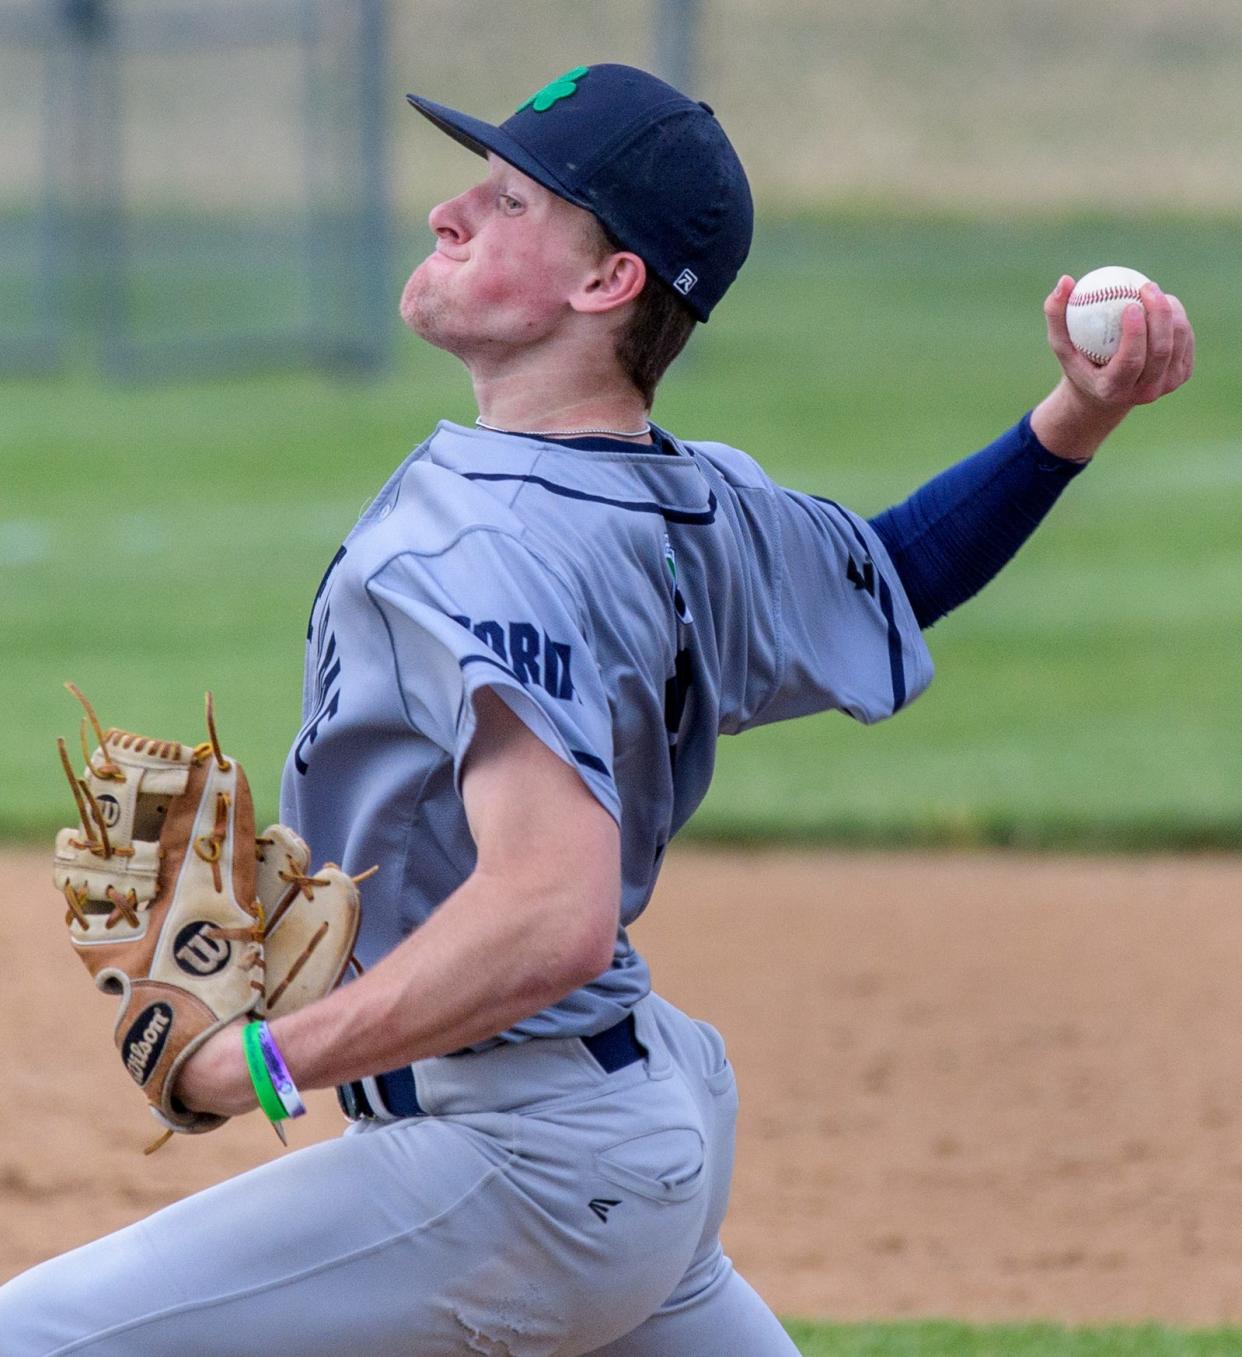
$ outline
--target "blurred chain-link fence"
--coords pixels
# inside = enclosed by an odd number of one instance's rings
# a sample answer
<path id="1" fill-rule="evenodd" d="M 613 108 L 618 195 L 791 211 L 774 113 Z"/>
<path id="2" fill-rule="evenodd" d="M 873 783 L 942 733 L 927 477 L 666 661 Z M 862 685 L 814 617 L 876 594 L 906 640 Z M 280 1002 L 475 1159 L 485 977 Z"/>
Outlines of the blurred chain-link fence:
<path id="1" fill-rule="evenodd" d="M 770 212 L 843 203 L 1017 210 L 1127 204 L 1190 209 L 1242 207 L 1242 6 L 1235 0 L 889 0 L 697 0 L 685 9 L 697 20 L 692 93 L 711 102 L 743 156 L 761 209 Z M 551 75 L 589 61 L 664 62 L 667 0 L 422 0 L 393 7 L 391 66 L 398 87 L 501 118 Z M 457 159 L 421 130 L 400 133 L 399 201 L 420 206 L 419 178 L 450 172 Z"/>
<path id="2" fill-rule="evenodd" d="M 109 372 L 206 371 L 274 362 L 361 368 L 378 365 L 397 326 L 393 288 L 424 242 L 427 208 L 470 182 L 478 164 L 406 108 L 406 89 L 500 120 L 549 78 L 574 65 L 612 59 L 654 67 L 713 104 L 748 165 L 761 214 L 848 205 L 1014 212 L 1071 209 L 1235 211 L 1242 205 L 1242 6 L 1228 0 L 888 0 L 332 0 L 0 0 L 0 368 L 49 368 L 86 345 Z M 411 248 L 387 251 L 389 213 Z"/>
<path id="3" fill-rule="evenodd" d="M 271 363 L 370 369 L 382 361 L 386 318 L 385 4 L 380 0 L 27 0 L 0 3 L 0 110 L 5 142 L 0 164 L 0 364 L 9 369 L 49 369 L 85 348 L 104 371 L 123 376 L 234 371 Z"/>

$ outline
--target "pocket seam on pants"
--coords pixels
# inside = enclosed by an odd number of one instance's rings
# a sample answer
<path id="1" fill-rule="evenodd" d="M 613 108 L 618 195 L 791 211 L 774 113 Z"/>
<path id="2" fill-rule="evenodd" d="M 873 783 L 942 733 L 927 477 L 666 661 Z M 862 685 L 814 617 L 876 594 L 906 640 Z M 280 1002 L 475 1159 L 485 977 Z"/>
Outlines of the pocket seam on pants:
<path id="1" fill-rule="evenodd" d="M 727 1059 L 723 1066 L 716 1070 L 706 1074 L 704 1078 L 704 1085 L 714 1097 L 718 1097 L 730 1091 L 734 1085 L 734 1071 Z"/>
<path id="2" fill-rule="evenodd" d="M 648 1199 L 659 1202 L 677 1202 L 686 1200 L 699 1191 L 705 1179 L 705 1164 L 706 1146 L 701 1132 L 695 1126 L 663 1127 L 658 1131 L 630 1138 L 595 1152 L 594 1161 L 595 1167 L 600 1176 L 620 1187 L 627 1188 Z M 611 1153 L 653 1136 L 670 1132 L 684 1132 L 693 1136 L 698 1144 L 698 1164 L 689 1176 L 676 1182 L 668 1183 L 609 1158 Z"/>

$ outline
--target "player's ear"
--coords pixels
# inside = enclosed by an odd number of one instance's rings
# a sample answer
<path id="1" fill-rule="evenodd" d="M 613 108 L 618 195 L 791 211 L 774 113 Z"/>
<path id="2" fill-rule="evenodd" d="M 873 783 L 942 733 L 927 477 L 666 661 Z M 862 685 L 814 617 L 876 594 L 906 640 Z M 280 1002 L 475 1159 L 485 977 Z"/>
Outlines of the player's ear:
<path id="1" fill-rule="evenodd" d="M 610 311 L 635 299 L 641 292 L 646 282 L 646 266 L 642 259 L 627 250 L 603 255 L 585 276 L 580 287 L 570 299 L 570 304 L 575 310 L 585 313 L 597 313 Z"/>

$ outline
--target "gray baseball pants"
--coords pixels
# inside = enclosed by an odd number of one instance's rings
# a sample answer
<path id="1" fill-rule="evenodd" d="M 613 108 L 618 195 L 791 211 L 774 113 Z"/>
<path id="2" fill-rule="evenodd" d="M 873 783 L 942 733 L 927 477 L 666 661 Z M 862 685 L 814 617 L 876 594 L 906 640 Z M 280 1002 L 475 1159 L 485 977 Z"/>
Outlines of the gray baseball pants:
<path id="1" fill-rule="evenodd" d="M 607 1074 L 577 1039 L 558 1039 L 421 1062 L 414 1069 L 424 1117 L 355 1123 L 343 1137 L 298 1151 L 162 1210 L 144 1221 L 34 1268 L 0 1288 L 0 1351 L 6 1357 L 599 1357 L 786 1357 L 798 1351 L 768 1308 L 734 1270 L 718 1242 L 731 1176 L 737 1094 L 719 1034 L 652 995 L 635 1008 L 636 1032 L 647 1058 Z"/>

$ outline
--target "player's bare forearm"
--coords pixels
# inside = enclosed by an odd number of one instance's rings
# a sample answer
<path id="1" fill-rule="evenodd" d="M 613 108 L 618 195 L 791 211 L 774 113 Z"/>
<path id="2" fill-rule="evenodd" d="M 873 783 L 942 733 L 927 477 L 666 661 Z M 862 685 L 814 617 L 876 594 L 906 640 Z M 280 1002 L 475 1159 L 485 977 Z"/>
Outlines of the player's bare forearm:
<path id="1" fill-rule="evenodd" d="M 1099 366 L 1073 347 L 1066 323 L 1066 311 L 1075 280 L 1065 275 L 1044 302 L 1049 344 L 1062 367 L 1062 378 L 1053 392 L 1032 412 L 1031 428 L 1043 446 L 1056 455 L 1074 461 L 1088 461 L 1134 406 L 1152 403 L 1178 389 L 1193 372 L 1195 344 L 1194 335 L 1181 302 L 1149 281 L 1141 290 L 1142 304 L 1132 303 L 1123 314 L 1121 344 L 1108 363 Z"/>
<path id="2" fill-rule="evenodd" d="M 1071 461 L 1088 461 L 1107 438 L 1125 419 L 1128 409 L 1119 409 L 1088 401 L 1067 377 L 1063 377 L 1050 394 L 1031 412 L 1031 429 L 1042 445 L 1055 455 Z"/>
<path id="3" fill-rule="evenodd" d="M 606 935 L 592 920 L 583 902 L 567 889 L 558 898 L 515 891 L 512 884 L 477 872 L 408 940 L 365 976 L 316 1005 L 274 1024 L 273 1030 L 300 1082 L 310 1087 L 330 1086 L 431 1056 L 441 1055 L 488 1038 L 557 1001 L 608 968 L 616 923 L 614 914 Z"/>
<path id="4" fill-rule="evenodd" d="M 573 771 L 536 739 L 493 693 L 476 696 L 480 724 L 463 777 L 463 796 L 478 847 L 477 868 L 420 928 L 357 981 L 270 1025 L 296 1083 L 303 1088 L 329 1087 L 483 1041 L 548 1006 L 608 969 L 618 926 L 620 887 L 618 827 Z M 178 1096 L 191 1107 L 236 1115 L 256 1106 L 237 1028 L 220 1032 L 188 1064 L 178 1084 Z"/>
<path id="5" fill-rule="evenodd" d="M 587 920 L 579 900 L 523 897 L 509 884 L 478 873 L 470 877 L 415 934 L 359 979 L 314 1004 L 273 1022 L 270 1028 L 300 1088 L 328 1087 L 401 1066 L 414 1060 L 447 1053 L 493 1036 L 557 1001 L 608 968 L 615 917 L 604 949 L 604 931 Z M 238 1028 L 220 1032 L 186 1069 L 178 1086 L 178 1097 L 193 1108 L 237 1115 L 257 1106 L 242 1050 Z"/>

